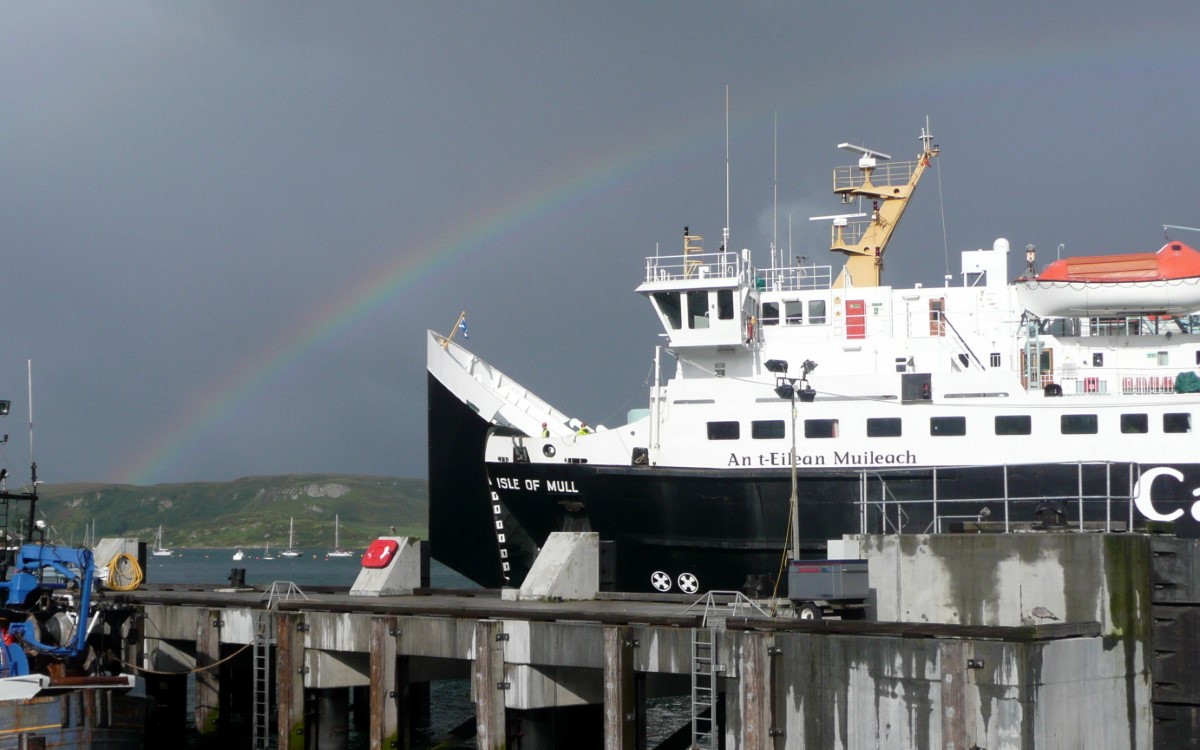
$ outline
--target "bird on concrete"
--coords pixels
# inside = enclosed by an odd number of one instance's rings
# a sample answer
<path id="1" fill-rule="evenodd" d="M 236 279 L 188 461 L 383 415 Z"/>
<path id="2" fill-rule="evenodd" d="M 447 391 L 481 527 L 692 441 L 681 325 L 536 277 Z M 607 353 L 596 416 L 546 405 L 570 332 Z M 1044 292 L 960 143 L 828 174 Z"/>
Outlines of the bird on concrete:
<path id="1" fill-rule="evenodd" d="M 1055 614 L 1046 608 L 1040 606 L 1032 609 L 1030 613 L 1033 618 L 1040 620 L 1051 620 L 1058 621 L 1059 619 Z"/>

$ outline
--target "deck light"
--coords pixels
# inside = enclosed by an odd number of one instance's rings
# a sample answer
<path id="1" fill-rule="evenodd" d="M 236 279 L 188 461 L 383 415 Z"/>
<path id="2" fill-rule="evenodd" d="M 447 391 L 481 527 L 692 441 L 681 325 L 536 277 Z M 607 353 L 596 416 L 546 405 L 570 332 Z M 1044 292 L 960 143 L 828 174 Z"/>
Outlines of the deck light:
<path id="1" fill-rule="evenodd" d="M 766 361 L 764 367 L 770 372 L 777 374 L 787 373 L 788 367 L 788 362 L 784 360 L 771 359 Z"/>
<path id="2" fill-rule="evenodd" d="M 9 415 L 11 402 L 7 400 L 0 400 L 0 416 L 5 416 Z"/>

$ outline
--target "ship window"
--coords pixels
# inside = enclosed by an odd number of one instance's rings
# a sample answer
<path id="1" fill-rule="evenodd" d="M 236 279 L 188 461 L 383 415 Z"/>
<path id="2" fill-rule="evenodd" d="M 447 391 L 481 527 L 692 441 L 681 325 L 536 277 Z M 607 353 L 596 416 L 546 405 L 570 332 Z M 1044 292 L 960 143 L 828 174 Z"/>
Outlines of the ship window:
<path id="1" fill-rule="evenodd" d="M 1148 415 L 1143 413 L 1137 414 L 1122 414 L 1120 417 L 1120 429 L 1122 433 L 1129 434 L 1143 434 L 1148 432 Z"/>
<path id="2" fill-rule="evenodd" d="M 838 436 L 838 419 L 806 419 L 804 422 L 804 438 L 834 438 Z"/>
<path id="3" fill-rule="evenodd" d="M 688 329 L 707 329 L 709 326 L 708 309 L 708 292 L 704 290 L 687 292 L 687 303 L 688 325 Z"/>
<path id="4" fill-rule="evenodd" d="M 867 418 L 867 437 L 900 437 L 902 421 L 900 418 Z"/>
<path id="5" fill-rule="evenodd" d="M 996 435 L 1031 435 L 1031 417 L 1028 415 L 999 415 L 995 417 L 994 431 Z"/>
<path id="6" fill-rule="evenodd" d="M 961 436 L 965 435 L 965 417 L 957 416 L 947 416 L 943 417 L 930 417 L 930 434 L 933 436 Z"/>
<path id="7" fill-rule="evenodd" d="M 1092 355 L 1092 365 L 1095 367 L 1103 367 L 1104 363 L 1104 354 L 1101 352 L 1094 352 Z"/>
<path id="8" fill-rule="evenodd" d="M 825 300 L 809 300 L 808 305 L 808 315 L 810 324 L 824 324 L 826 321 L 826 304 Z"/>
<path id="9" fill-rule="evenodd" d="M 1168 365 L 1168 351 L 1157 351 L 1157 364 L 1160 366 L 1164 366 Z"/>
<path id="10" fill-rule="evenodd" d="M 653 296 L 662 316 L 666 319 L 671 329 L 679 330 L 681 326 L 681 311 L 680 296 L 678 292 L 657 292 Z"/>
<path id="11" fill-rule="evenodd" d="M 803 309 L 804 303 L 799 301 L 787 301 L 784 303 L 785 307 L 786 323 L 789 325 L 800 325 L 803 321 Z"/>
<path id="12" fill-rule="evenodd" d="M 1189 413 L 1165 413 L 1163 416 L 1163 432 L 1168 433 L 1189 433 L 1191 430 L 1191 421 Z"/>
<path id="13" fill-rule="evenodd" d="M 734 316 L 733 291 L 729 289 L 717 290 L 717 296 L 718 318 L 722 320 L 731 320 Z"/>
<path id="14" fill-rule="evenodd" d="M 784 420 L 760 420 L 752 422 L 752 439 L 781 439 L 785 437 Z"/>
<path id="15" fill-rule="evenodd" d="M 740 435 L 739 423 L 736 421 L 707 422 L 707 435 L 709 440 L 734 440 L 739 439 Z"/>
<path id="16" fill-rule="evenodd" d="M 763 326 L 770 325 L 777 325 L 779 321 L 779 304 L 776 302 L 764 302 L 761 307 L 760 322 Z M 1200 358 L 1200 352 L 1197 357 Z"/>
<path id="17" fill-rule="evenodd" d="M 998 352 L 991 352 L 989 362 L 991 368 L 997 368 L 1001 367 L 1001 354 Z"/>
<path id="18" fill-rule="evenodd" d="M 1060 430 L 1062 434 L 1096 434 L 1098 431 L 1098 420 L 1096 415 L 1092 414 L 1068 414 L 1060 416 Z"/>

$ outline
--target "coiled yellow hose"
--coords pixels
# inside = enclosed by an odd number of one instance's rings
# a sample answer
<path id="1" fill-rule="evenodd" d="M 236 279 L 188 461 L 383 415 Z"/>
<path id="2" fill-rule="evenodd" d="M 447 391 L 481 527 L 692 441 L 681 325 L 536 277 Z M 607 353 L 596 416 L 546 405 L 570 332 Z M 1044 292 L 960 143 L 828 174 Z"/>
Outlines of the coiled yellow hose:
<path id="1" fill-rule="evenodd" d="M 116 591 L 129 591 L 136 590 L 142 583 L 144 576 L 143 572 L 136 558 L 128 552 L 120 552 L 108 563 L 108 574 L 105 584 L 108 589 Z"/>

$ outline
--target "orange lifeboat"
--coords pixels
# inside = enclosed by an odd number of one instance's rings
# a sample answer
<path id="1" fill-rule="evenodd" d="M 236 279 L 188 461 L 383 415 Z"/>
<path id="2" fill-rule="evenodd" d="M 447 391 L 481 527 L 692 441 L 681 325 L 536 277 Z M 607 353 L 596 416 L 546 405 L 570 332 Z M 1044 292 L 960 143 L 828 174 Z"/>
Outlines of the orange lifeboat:
<path id="1" fill-rule="evenodd" d="M 1019 299 L 1026 310 L 1040 317 L 1078 317 L 1153 314 L 1185 314 L 1200 310 L 1200 252 L 1180 242 L 1169 242 L 1155 253 L 1147 253 L 1077 257 L 1058 260 L 1050 264 L 1035 279 L 1020 279 L 1016 282 Z"/>

